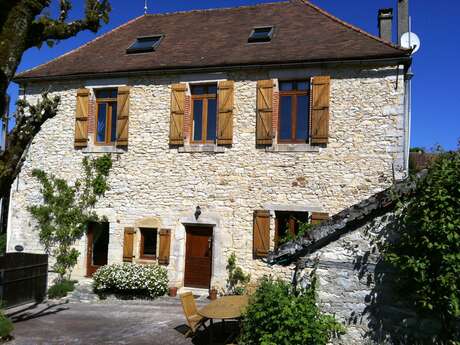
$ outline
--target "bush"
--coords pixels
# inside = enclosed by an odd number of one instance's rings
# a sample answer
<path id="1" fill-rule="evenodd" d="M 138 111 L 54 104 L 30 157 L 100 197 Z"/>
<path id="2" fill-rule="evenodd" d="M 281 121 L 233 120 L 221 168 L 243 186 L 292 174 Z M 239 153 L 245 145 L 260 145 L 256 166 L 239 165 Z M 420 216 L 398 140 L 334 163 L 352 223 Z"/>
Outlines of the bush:
<path id="1" fill-rule="evenodd" d="M 70 280 L 61 280 L 63 281 L 58 281 L 54 284 L 48 289 L 48 297 L 52 299 L 61 298 L 66 296 L 68 292 L 74 291 L 74 287 L 77 282 L 78 281 Z"/>
<path id="2" fill-rule="evenodd" d="M 337 322 L 333 316 L 322 314 L 316 304 L 315 287 L 315 279 L 310 288 L 294 293 L 290 284 L 280 281 L 274 281 L 269 278 L 263 278 L 244 315 L 243 320 L 242 332 L 240 340 L 241 344 L 248 345 L 326 345 L 332 336 L 344 331 L 343 326 Z"/>
<path id="3" fill-rule="evenodd" d="M 236 265 L 236 256 L 233 252 L 228 259 L 228 263 L 226 268 L 228 272 L 227 287 L 227 293 L 234 295 L 243 295 L 245 291 L 246 287 L 250 280 L 250 274 L 245 274 L 241 267 Z"/>
<path id="4" fill-rule="evenodd" d="M 10 337 L 10 333 L 13 331 L 14 327 L 11 321 L 4 315 L 2 311 L 0 311 L 0 339 L 5 340 L 6 340 Z"/>
<path id="5" fill-rule="evenodd" d="M 4 234 L 0 234 L 0 256 L 3 256 L 6 252 L 7 235 L 5 232 Z"/>
<path id="6" fill-rule="evenodd" d="M 93 287 L 95 292 L 100 293 L 109 293 L 122 294 L 132 296 L 147 296 L 153 298 L 165 295 L 168 288 L 168 283 L 167 272 L 165 268 L 158 265 L 145 265 L 129 263 L 115 264 L 103 266 L 96 271 L 93 276 Z"/>
<path id="7" fill-rule="evenodd" d="M 460 150 L 453 152 L 441 153 L 431 166 L 425 179 L 419 182 L 413 195 L 400 200 L 398 210 L 400 225 L 396 230 L 399 237 L 396 241 L 387 244 L 383 249 L 385 259 L 396 269 L 397 275 L 395 282 L 400 294 L 401 300 L 407 301 L 416 306 L 418 312 L 437 319 L 444 326 L 440 336 L 443 343 L 447 343 L 459 336 L 460 312 Z"/>

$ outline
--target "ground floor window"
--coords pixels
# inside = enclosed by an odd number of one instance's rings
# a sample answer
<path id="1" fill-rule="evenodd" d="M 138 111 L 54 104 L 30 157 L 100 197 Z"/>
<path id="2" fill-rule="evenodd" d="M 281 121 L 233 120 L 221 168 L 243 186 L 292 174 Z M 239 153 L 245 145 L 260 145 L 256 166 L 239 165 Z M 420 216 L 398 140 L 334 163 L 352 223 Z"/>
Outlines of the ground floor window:
<path id="1" fill-rule="evenodd" d="M 140 231 L 141 235 L 140 250 L 140 257 L 146 259 L 156 259 L 157 255 L 157 229 L 149 228 L 141 228 Z"/>
<path id="2" fill-rule="evenodd" d="M 305 225 L 310 223 L 309 213 L 305 212 L 275 211 L 275 248 L 282 244 L 296 237 L 300 232 L 304 230 L 303 228 Z"/>

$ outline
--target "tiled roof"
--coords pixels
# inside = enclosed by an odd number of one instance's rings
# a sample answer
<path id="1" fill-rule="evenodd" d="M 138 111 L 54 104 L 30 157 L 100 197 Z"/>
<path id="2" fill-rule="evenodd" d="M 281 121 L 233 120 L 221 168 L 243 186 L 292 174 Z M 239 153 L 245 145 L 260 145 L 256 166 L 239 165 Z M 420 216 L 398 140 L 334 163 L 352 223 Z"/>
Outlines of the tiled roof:
<path id="1" fill-rule="evenodd" d="M 182 69 L 229 66 L 336 61 L 341 60 L 360 60 L 407 57 L 409 52 L 382 40 L 338 19 L 306 1 L 298 0 L 288 1 L 233 8 L 205 10 L 141 16 L 101 36 L 78 48 L 47 63 L 17 75 L 15 80 L 34 78 L 45 79 L 50 77 L 73 76 L 102 73 L 106 74 L 137 71 Z M 127 55 L 126 50 L 139 36 L 164 35 L 159 47 L 153 52 Z M 248 38 L 253 28 L 261 26 L 274 26 L 274 33 L 271 42 L 259 43 L 248 43 Z"/>

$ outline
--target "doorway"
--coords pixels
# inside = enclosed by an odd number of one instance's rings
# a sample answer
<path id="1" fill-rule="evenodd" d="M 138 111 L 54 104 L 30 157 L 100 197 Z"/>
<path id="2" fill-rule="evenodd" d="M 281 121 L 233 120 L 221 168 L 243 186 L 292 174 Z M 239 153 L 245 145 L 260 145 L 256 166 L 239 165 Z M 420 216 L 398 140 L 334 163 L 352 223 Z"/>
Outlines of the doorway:
<path id="1" fill-rule="evenodd" d="M 213 228 L 210 226 L 186 226 L 186 247 L 185 260 L 184 287 L 203 288 L 209 289 L 212 272 L 212 246 Z"/>
<path id="2" fill-rule="evenodd" d="M 87 276 L 91 277 L 98 268 L 102 266 L 107 264 L 108 258 L 109 230 L 109 223 L 105 222 L 101 223 L 91 223 L 88 225 L 87 238 Z"/>

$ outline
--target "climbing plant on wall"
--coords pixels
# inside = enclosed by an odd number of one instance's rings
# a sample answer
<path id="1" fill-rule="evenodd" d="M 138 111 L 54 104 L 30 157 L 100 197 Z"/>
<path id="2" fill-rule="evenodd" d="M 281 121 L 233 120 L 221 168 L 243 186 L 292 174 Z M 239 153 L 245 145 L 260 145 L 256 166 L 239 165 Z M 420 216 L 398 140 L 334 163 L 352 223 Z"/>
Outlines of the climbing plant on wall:
<path id="1" fill-rule="evenodd" d="M 78 250 L 71 247 L 84 235 L 88 223 L 102 220 L 94 211 L 95 204 L 109 188 L 107 180 L 112 164 L 110 155 L 105 155 L 91 160 L 86 156 L 82 161 L 84 172 L 83 177 L 76 180 L 73 185 L 69 185 L 67 181 L 41 170 L 35 169 L 31 174 L 40 181 L 43 200 L 41 204 L 30 206 L 29 210 L 37 222 L 40 242 L 44 245 L 45 251 L 55 259 L 52 269 L 58 274 L 58 281 L 69 279 L 72 269 L 76 265 L 79 254 Z"/>
<path id="2" fill-rule="evenodd" d="M 460 148 L 454 152 L 442 152 L 431 166 L 425 179 L 419 181 L 414 195 L 399 200 L 400 225 L 397 230 L 398 240 L 387 244 L 384 248 L 385 259 L 397 270 L 397 285 L 403 300 L 412 302 L 419 312 L 438 319 L 443 330 L 438 334 L 442 344 L 458 344 L 460 317 Z"/>

